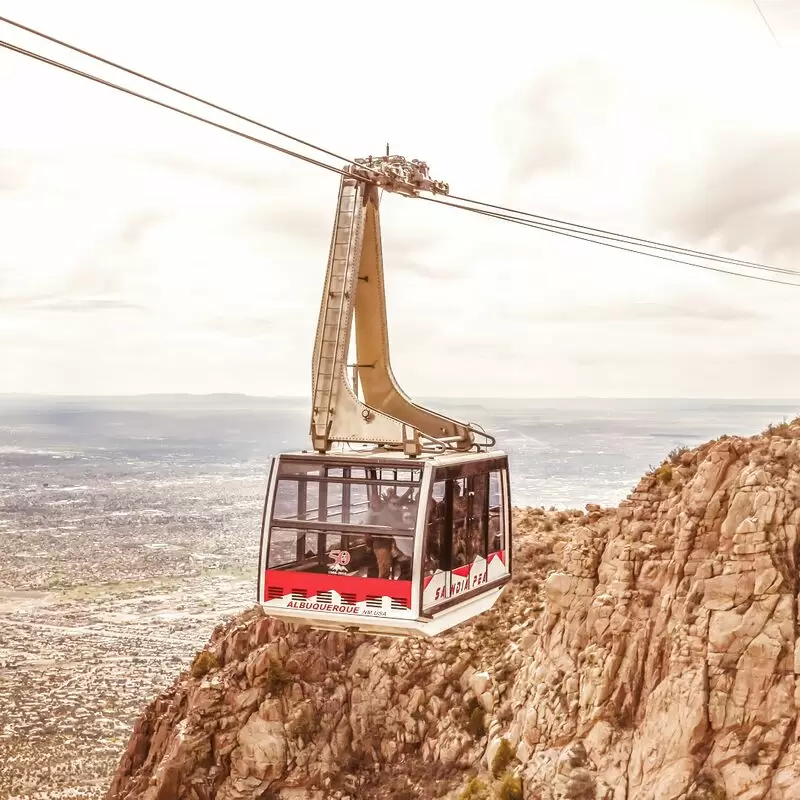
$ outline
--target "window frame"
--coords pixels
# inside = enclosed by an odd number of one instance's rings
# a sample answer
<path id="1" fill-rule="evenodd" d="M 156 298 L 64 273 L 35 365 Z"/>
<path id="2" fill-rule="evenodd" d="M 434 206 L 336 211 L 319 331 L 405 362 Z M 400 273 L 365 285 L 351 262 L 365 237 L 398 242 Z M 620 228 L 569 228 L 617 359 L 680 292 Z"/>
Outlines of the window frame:
<path id="1" fill-rule="evenodd" d="M 511 529 L 510 492 L 507 457 L 497 457 L 474 462 L 449 465 L 433 465 L 430 485 L 432 494 L 434 485 L 443 480 L 445 484 L 445 529 L 441 546 L 446 552 L 448 569 L 444 569 L 443 558 L 439 567 L 449 575 L 448 580 L 452 581 L 453 561 L 452 557 L 453 535 L 453 481 L 463 478 L 473 478 L 485 474 L 486 478 L 483 517 L 483 527 L 487 565 L 488 570 L 488 523 L 490 500 L 490 474 L 498 471 L 500 483 L 500 512 L 503 523 L 503 549 L 506 553 L 508 568 L 507 574 L 454 597 L 448 598 L 424 608 L 424 577 L 422 573 L 428 553 L 428 527 L 426 518 L 420 563 L 419 609 L 421 617 L 431 618 L 442 611 L 462 603 L 491 589 L 502 586 L 511 579 Z"/>
<path id="2" fill-rule="evenodd" d="M 406 462 L 389 461 L 379 464 L 350 461 L 314 459 L 282 455 L 278 464 L 271 465 L 270 478 L 274 477 L 271 495 L 265 506 L 262 524 L 261 570 L 297 570 L 308 561 L 305 556 L 307 536 L 317 533 L 317 554 L 324 549 L 325 538 L 328 534 L 341 536 L 342 548 L 350 549 L 350 536 L 395 537 L 414 541 L 426 465 L 422 463 L 410 465 Z M 352 486 L 366 486 L 368 501 L 377 489 L 371 487 L 416 488 L 418 496 L 411 527 L 401 528 L 379 525 L 369 525 L 350 521 Z M 295 560 L 277 567 L 270 567 L 269 550 L 273 530 L 298 530 Z M 288 519 L 276 515 L 279 490 L 283 482 L 297 485 L 297 505 L 295 519 Z M 328 489 L 331 484 L 341 486 L 341 522 L 329 520 Z M 307 508 L 308 489 L 310 484 L 319 485 L 319 504 L 316 510 Z M 394 479 L 398 473 L 418 476 L 415 480 Z M 363 471 L 364 477 L 352 477 L 353 468 Z M 310 520 L 302 518 L 315 511 L 319 519 Z M 328 470 L 334 470 L 342 474 L 326 474 Z M 264 530 L 269 532 L 265 545 Z"/>

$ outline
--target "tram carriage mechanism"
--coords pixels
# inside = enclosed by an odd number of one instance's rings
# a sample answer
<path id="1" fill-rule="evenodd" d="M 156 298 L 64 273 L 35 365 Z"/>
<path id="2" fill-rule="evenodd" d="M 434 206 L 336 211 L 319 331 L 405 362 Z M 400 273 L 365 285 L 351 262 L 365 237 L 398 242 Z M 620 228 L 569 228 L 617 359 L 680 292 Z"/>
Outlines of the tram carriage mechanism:
<path id="1" fill-rule="evenodd" d="M 390 156 L 355 160 L 342 177 L 313 356 L 312 377 L 311 450 L 278 455 L 272 462 L 262 524 L 258 600 L 270 615 L 320 628 L 403 636 L 436 635 L 491 609 L 511 576 L 511 522 L 507 455 L 493 448 L 495 440 L 477 426 L 452 419 L 413 403 L 398 387 L 390 367 L 378 204 L 380 189 L 415 197 L 422 191 L 447 195 L 447 184 L 429 179 L 427 164 Z M 355 335 L 356 364 L 347 365 L 352 334 Z"/>

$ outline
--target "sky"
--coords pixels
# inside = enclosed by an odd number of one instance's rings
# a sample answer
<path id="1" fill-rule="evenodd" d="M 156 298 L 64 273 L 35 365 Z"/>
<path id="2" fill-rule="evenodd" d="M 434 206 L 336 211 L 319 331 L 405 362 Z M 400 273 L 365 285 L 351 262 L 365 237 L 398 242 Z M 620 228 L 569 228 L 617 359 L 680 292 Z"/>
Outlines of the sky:
<path id="1" fill-rule="evenodd" d="M 759 0 L 778 41 L 777 45 L 751 0 L 496 1 L 488 5 L 408 0 L 402 5 L 346 0 L 335 4 L 236 2 L 211 7 L 178 0 L 113 4 L 86 0 L 4 0 L 2 14 L 350 158 L 391 151 L 429 163 L 432 177 L 449 182 L 453 193 L 583 224 L 800 270 L 800 105 L 795 98 L 800 58 L 800 6 L 792 0 Z M 242 392 L 270 396 L 310 394 L 312 348 L 338 189 L 338 175 L 8 51 L 0 52 L 0 393 L 103 394 Z M 393 370 L 410 396 L 800 398 L 800 288 L 763 283 L 665 262 L 384 193 L 381 210 Z M 0 38 L 311 156 L 306 149 L 0 23 Z"/>

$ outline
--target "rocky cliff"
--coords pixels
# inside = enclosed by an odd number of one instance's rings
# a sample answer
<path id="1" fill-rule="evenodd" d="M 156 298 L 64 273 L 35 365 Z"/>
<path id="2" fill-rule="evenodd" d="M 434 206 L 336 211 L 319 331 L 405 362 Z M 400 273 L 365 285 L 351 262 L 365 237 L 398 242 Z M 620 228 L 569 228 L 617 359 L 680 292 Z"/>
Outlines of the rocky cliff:
<path id="1" fill-rule="evenodd" d="M 643 478 L 629 498 L 613 511 L 588 505 L 587 512 L 516 511 L 516 577 L 495 609 L 483 618 L 432 641 L 398 640 L 316 632 L 279 623 L 254 608 L 217 630 L 192 667 L 139 718 L 108 795 L 109 800 L 187 800 L 375 798 L 525 798 L 589 800 L 787 800 L 800 797 L 798 582 L 798 528 L 800 524 L 800 420 L 752 438 L 725 437 L 692 451 L 676 452 Z"/>

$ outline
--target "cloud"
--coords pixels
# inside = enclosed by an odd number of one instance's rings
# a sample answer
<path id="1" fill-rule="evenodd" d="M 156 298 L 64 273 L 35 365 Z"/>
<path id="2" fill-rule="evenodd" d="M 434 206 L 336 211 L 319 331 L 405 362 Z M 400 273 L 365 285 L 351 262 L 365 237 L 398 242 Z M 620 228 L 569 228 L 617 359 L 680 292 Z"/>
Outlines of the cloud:
<path id="1" fill-rule="evenodd" d="M 451 283 L 457 280 L 458 272 L 452 269 L 444 268 L 440 265 L 428 262 L 413 260 L 406 258 L 390 259 L 391 263 L 384 265 L 384 269 L 396 274 L 405 274 L 420 278 L 430 282 L 439 283 L 443 282 Z"/>
<path id="2" fill-rule="evenodd" d="M 638 300 L 628 299 L 602 304 L 581 304 L 557 310 L 551 309 L 541 312 L 540 317 L 549 321 L 565 323 L 582 322 L 626 322 L 659 321 L 678 323 L 693 321 L 710 324 L 718 322 L 729 323 L 738 323 L 769 319 L 769 314 L 765 311 L 739 306 L 730 305 L 698 293 L 693 296 L 674 297 L 663 300 Z"/>
<path id="3" fill-rule="evenodd" d="M 246 171 L 218 163 L 204 162 L 184 156 L 165 153 L 149 153 L 130 157 L 134 161 L 187 176 L 208 178 L 215 181 L 254 191 L 274 188 L 277 182 L 276 177 L 272 172 Z"/>
<path id="4" fill-rule="evenodd" d="M 127 209 L 123 206 L 97 208 L 94 213 L 83 213 L 81 198 L 74 202 L 54 194 L 48 197 L 55 208 L 41 207 L 33 237 L 17 236 L 17 231 L 11 226 L 0 271 L 0 303 L 6 311 L 21 314 L 28 312 L 67 312 L 74 316 L 87 315 L 87 321 L 96 312 L 152 310 L 154 297 L 148 285 L 159 280 L 158 276 L 149 279 L 149 273 L 157 273 L 159 265 L 149 258 L 148 240 L 161 229 L 170 227 L 171 216 L 160 209 Z"/>
<path id="5" fill-rule="evenodd" d="M 274 317 L 269 316 L 243 317 L 238 315 L 233 317 L 222 315 L 215 315 L 203 322 L 206 327 L 227 337 L 238 339 L 259 339 L 270 336 L 276 331 L 277 323 Z"/>
<path id="6" fill-rule="evenodd" d="M 548 214 L 619 231 L 787 266 L 800 242 L 800 116 L 780 93 L 780 71 L 743 61 L 735 52 L 721 52 L 716 62 L 705 64 L 698 53 L 691 50 L 665 70 L 658 47 L 632 64 L 624 64 L 624 50 L 616 57 L 577 57 L 537 75 L 520 94 L 504 103 L 499 117 L 507 147 L 509 180 L 528 180 L 527 199 Z"/>
<path id="7" fill-rule="evenodd" d="M 555 172 L 583 167 L 590 156 L 582 142 L 583 130 L 595 128 L 613 113 L 613 104 L 620 91 L 608 69 L 599 59 L 586 56 L 552 67 L 538 77 L 517 97 L 500 108 L 497 125 L 501 137 L 507 145 L 510 162 L 509 175 L 516 182 L 530 180 L 542 173 Z"/>
<path id="8" fill-rule="evenodd" d="M 20 190 L 26 184 L 35 161 L 32 155 L 24 152 L 0 150 L 0 192 L 11 192 Z"/>
<path id="9" fill-rule="evenodd" d="M 155 210 L 142 210 L 122 217 L 105 235 L 98 238 L 90 247 L 88 251 L 77 259 L 70 270 L 63 275 L 61 286 L 56 295 L 45 293 L 41 301 L 49 307 L 61 306 L 73 310 L 105 308 L 143 308 L 146 304 L 143 298 L 133 299 L 130 285 L 137 272 L 146 268 L 146 261 L 141 256 L 141 249 L 149 233 L 169 220 L 165 213 Z"/>
<path id="10" fill-rule="evenodd" d="M 320 203 L 309 204 L 306 198 L 296 192 L 282 193 L 275 191 L 275 197 L 265 200 L 261 200 L 253 210 L 245 212 L 241 217 L 238 225 L 246 234 L 263 243 L 270 245 L 276 236 L 289 239 L 304 245 L 315 243 L 327 248 L 325 241 L 330 238 L 333 222 L 331 203 L 335 201 L 335 195 L 327 205 Z M 326 248 L 323 258 L 328 257 Z"/>
<path id="11" fill-rule="evenodd" d="M 135 214 L 124 220 L 112 243 L 112 247 L 135 247 L 141 243 L 149 230 L 167 220 L 167 215 L 162 212 L 153 210 L 146 210 Z"/>
<path id="12" fill-rule="evenodd" d="M 0 296 L 0 306 L 9 311 L 41 311 L 70 312 L 134 310 L 141 311 L 146 308 L 142 305 L 124 300 L 120 298 L 106 297 L 82 297 L 69 294 L 61 295 L 13 296 Z"/>
<path id="13" fill-rule="evenodd" d="M 744 249 L 784 261 L 800 243 L 800 125 L 793 134 L 742 129 L 718 131 L 702 144 L 691 161 L 669 176 L 659 175 L 659 205 L 652 204 L 651 216 L 657 224 L 693 241 L 717 240 L 721 248 L 732 253 Z"/>

